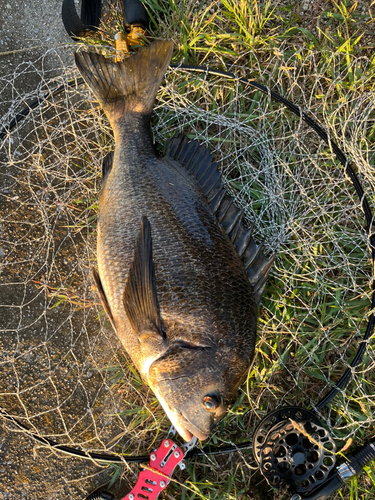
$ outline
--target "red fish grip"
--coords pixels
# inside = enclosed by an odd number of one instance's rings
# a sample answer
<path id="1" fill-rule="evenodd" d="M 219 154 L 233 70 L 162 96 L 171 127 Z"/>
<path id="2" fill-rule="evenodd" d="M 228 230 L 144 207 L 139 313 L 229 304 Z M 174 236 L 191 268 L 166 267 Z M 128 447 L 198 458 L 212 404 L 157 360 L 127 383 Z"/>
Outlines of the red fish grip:
<path id="1" fill-rule="evenodd" d="M 161 491 L 166 488 L 173 473 L 175 468 L 184 459 L 184 453 L 180 447 L 170 439 L 163 440 L 163 441 L 158 449 L 150 454 L 150 468 L 140 472 L 137 482 L 133 489 L 124 497 L 120 500 L 155 500 Z"/>

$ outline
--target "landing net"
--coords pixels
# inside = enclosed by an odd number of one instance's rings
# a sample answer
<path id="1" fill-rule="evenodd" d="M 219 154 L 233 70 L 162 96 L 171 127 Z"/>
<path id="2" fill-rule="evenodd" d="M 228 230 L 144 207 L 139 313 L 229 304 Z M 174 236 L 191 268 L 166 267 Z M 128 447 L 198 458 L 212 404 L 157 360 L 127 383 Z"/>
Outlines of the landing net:
<path id="1" fill-rule="evenodd" d="M 92 279 L 92 269 L 96 264 L 96 223 L 102 159 L 114 146 L 113 133 L 102 112 L 85 85 L 76 83 L 79 76 L 75 69 L 62 67 L 59 77 L 51 79 L 39 71 L 37 62 L 0 78 L 0 89 L 9 90 L 26 71 L 39 72 L 43 83 L 32 93 L 13 97 L 2 125 L 47 91 L 63 86 L 61 91 L 43 102 L 6 134 L 0 157 L 0 407 L 40 436 L 87 451 L 118 454 L 147 454 L 165 435 L 170 424 L 152 392 L 143 383 L 126 356 L 101 307 Z M 248 440 L 260 419 L 276 407 L 287 404 L 313 408 L 347 369 L 363 336 L 370 311 L 372 273 L 368 240 L 360 201 L 331 149 L 300 119 L 269 97 L 236 81 L 173 69 L 167 74 L 158 95 L 152 120 L 155 144 L 161 152 L 167 140 L 180 131 L 208 146 L 218 162 L 229 190 L 243 210 L 247 224 L 255 223 L 255 241 L 265 240 L 265 253 L 277 255 L 260 308 L 257 356 L 248 379 L 239 391 L 236 403 L 213 433 L 212 442 L 221 445 Z M 338 63 L 336 76 L 328 79 L 316 53 L 301 57 L 251 57 L 251 73 L 240 67 L 227 68 L 269 86 L 320 122 L 347 155 L 373 208 L 375 149 L 374 93 L 346 89 L 341 84 L 346 76 Z M 350 438 L 359 441 L 374 426 L 375 394 L 374 342 L 370 340 L 364 359 L 347 386 L 320 415 L 342 445 Z M 203 483 L 196 495 L 213 498 L 220 487 L 210 488 L 210 469 L 221 467 L 224 488 L 232 466 L 239 481 L 250 482 L 255 463 L 249 451 L 227 458 L 204 458 L 207 468 L 196 465 L 196 481 Z M 197 487 L 191 477 L 181 473 L 171 485 L 170 494 L 180 496 L 183 482 L 190 496 Z M 118 470 L 133 485 L 138 468 Z M 93 485 L 93 478 L 84 480 L 89 492 Z M 359 78 L 357 89 L 365 88 L 367 83 Z M 355 61 L 356 68 L 364 68 L 366 61 Z M 53 50 L 48 57 L 57 57 Z"/>

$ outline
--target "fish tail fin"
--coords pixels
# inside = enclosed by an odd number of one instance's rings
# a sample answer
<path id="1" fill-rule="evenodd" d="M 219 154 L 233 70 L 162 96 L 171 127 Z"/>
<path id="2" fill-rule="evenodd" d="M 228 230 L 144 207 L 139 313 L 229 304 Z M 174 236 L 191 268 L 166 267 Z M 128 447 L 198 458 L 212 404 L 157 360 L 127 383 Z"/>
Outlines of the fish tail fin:
<path id="1" fill-rule="evenodd" d="M 121 62 L 116 62 L 99 54 L 91 52 L 83 52 L 75 53 L 75 59 L 77 67 L 83 78 L 99 102 L 111 123 L 115 124 L 116 120 L 128 112 L 135 112 L 147 115 L 151 113 L 158 89 L 170 62 L 173 50 L 173 45 L 171 41 L 158 40 L 145 47 Z"/>

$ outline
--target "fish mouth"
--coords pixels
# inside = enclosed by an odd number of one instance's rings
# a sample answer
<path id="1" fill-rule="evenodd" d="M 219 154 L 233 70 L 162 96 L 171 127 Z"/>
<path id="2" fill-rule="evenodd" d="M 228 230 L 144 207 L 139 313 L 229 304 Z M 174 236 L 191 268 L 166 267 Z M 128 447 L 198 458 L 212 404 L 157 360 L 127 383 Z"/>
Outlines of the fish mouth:
<path id="1" fill-rule="evenodd" d="M 207 439 L 210 435 L 203 432 L 188 420 L 185 416 L 181 414 L 179 419 L 179 423 L 189 434 L 194 436 L 198 438 L 198 439 L 202 441 Z"/>
<path id="2" fill-rule="evenodd" d="M 194 437 L 192 433 L 185 427 L 178 423 L 170 419 L 173 425 L 176 429 L 178 433 L 186 442 L 190 442 L 193 438 Z"/>
<path id="3" fill-rule="evenodd" d="M 191 441 L 195 435 L 199 440 L 204 440 L 208 438 L 208 434 L 204 433 L 200 430 L 185 417 L 182 413 L 177 410 L 173 410 L 166 402 L 157 389 L 158 388 L 153 388 L 154 391 L 157 397 L 169 419 L 172 424 L 176 429 L 180 436 L 187 442 Z"/>
<path id="4" fill-rule="evenodd" d="M 209 435 L 203 432 L 188 420 L 184 415 L 180 414 L 175 414 L 167 413 L 170 420 L 173 425 L 182 438 L 187 442 L 191 441 L 195 437 L 202 441 L 207 439 Z"/>

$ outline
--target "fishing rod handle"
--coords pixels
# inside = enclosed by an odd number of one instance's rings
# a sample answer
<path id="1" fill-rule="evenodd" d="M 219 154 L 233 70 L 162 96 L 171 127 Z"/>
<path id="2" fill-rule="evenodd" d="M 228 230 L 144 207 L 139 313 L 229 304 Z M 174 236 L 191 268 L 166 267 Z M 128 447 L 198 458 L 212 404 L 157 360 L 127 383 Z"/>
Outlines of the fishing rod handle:
<path id="1" fill-rule="evenodd" d="M 356 475 L 368 464 L 375 459 L 375 441 L 374 441 L 367 444 L 361 448 L 357 450 L 348 456 L 348 462 L 342 465 L 346 465 L 349 472 L 343 468 L 343 472 L 341 475 L 344 480 L 349 477 Z M 337 469 L 339 469 L 344 466 L 341 466 Z"/>
<path id="2" fill-rule="evenodd" d="M 144 30 L 148 29 L 150 21 L 148 14 L 143 4 L 138 0 L 123 0 L 123 9 L 124 21 L 125 27 L 135 26 L 143 28 Z"/>

